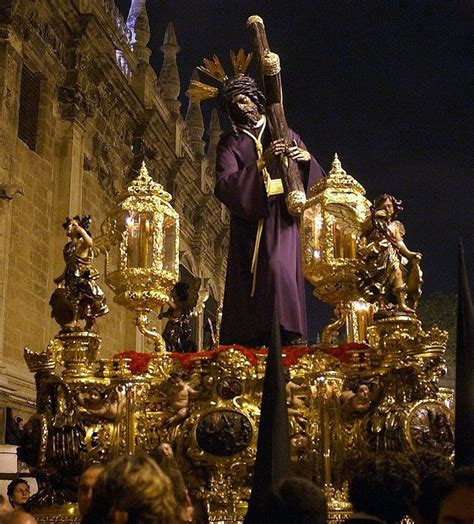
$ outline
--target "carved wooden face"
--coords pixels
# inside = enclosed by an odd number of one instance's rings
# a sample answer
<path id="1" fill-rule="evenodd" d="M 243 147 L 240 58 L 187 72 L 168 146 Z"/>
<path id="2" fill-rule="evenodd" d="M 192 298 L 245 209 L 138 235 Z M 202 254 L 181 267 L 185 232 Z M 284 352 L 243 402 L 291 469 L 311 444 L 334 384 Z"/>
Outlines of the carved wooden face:
<path id="1" fill-rule="evenodd" d="M 77 235 L 77 229 L 79 225 L 78 221 L 74 219 L 71 219 L 68 224 L 66 230 L 66 235 L 71 238 L 72 238 Z"/>
<path id="2" fill-rule="evenodd" d="M 232 117 L 237 124 L 252 127 L 260 120 L 261 116 L 255 103 L 245 94 L 238 94 L 232 97 L 231 105 L 230 105 Z"/>
<path id="3" fill-rule="evenodd" d="M 387 198 L 380 204 L 379 209 L 381 209 L 385 211 L 387 217 L 392 217 L 394 214 L 394 208 L 392 200 L 389 198 Z"/>

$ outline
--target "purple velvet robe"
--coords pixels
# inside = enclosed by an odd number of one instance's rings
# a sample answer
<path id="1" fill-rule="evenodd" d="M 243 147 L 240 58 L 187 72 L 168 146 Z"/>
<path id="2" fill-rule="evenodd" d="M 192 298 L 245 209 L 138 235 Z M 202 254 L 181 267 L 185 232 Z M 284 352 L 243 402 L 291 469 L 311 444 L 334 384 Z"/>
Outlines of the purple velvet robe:
<path id="1" fill-rule="evenodd" d="M 237 136 L 227 135 L 222 138 L 217 147 L 215 196 L 230 210 L 230 240 L 220 336 L 220 344 L 248 344 L 253 340 L 268 340 L 271 332 L 274 304 L 283 330 L 307 337 L 306 308 L 301 260 L 299 231 L 297 221 L 288 213 L 283 195 L 267 197 L 262 176 L 257 169 L 257 155 L 254 141 L 247 134 L 241 133 Z M 312 158 L 308 163 L 300 164 L 300 173 L 306 190 L 325 174 L 317 162 Z M 258 259 L 255 295 L 251 297 L 252 280 L 251 267 L 258 222 L 262 217 L 264 221 Z M 301 148 L 306 149 L 299 136 L 292 132 L 290 137 L 295 139 Z M 263 147 L 267 147 L 269 139 L 268 129 L 264 133 Z M 269 174 L 275 179 L 275 161 L 269 167 Z"/>

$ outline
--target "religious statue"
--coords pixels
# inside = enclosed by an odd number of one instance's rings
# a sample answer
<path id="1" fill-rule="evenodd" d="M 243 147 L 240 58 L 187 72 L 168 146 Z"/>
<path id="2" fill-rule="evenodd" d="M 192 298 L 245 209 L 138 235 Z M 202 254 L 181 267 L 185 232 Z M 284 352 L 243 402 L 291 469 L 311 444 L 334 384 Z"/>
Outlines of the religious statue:
<path id="1" fill-rule="evenodd" d="M 283 138 L 274 139 L 267 123 L 265 96 L 258 88 L 254 79 L 244 74 L 250 60 L 242 50 L 231 55 L 235 75 L 228 78 L 218 58 L 204 61 L 206 66 L 199 69 L 222 83 L 220 88 L 213 88 L 195 80 L 189 92 L 196 100 L 218 95 L 220 108 L 227 119 L 231 130 L 222 137 L 217 147 L 215 196 L 230 210 L 230 233 L 228 261 L 219 344 L 241 344 L 253 347 L 269 345 L 274 308 L 279 318 L 283 346 L 307 338 L 306 311 L 303 277 L 300 258 L 300 240 L 297 219 L 289 212 L 285 199 L 281 170 L 282 164 L 294 166 L 300 184 L 306 190 L 325 174 L 307 150 L 299 136 L 289 129 L 287 140 Z"/>
<path id="2" fill-rule="evenodd" d="M 167 351 L 185 353 L 197 351 L 196 344 L 189 338 L 192 332 L 190 322 L 193 315 L 193 311 L 197 303 L 200 284 L 199 279 L 191 286 L 183 282 L 179 282 L 175 284 L 171 292 L 167 311 L 160 313 L 159 318 L 169 318 L 162 335 L 166 345 Z"/>
<path id="3" fill-rule="evenodd" d="M 285 389 L 287 401 L 288 414 L 291 426 L 295 432 L 304 430 L 306 426 L 307 421 L 305 414 L 308 408 L 306 401 L 306 398 L 308 394 L 308 388 L 304 385 L 299 382 L 301 382 L 298 378 L 292 379 L 290 376 L 289 372 L 285 371 L 285 378 L 286 382 Z"/>
<path id="4" fill-rule="evenodd" d="M 74 397 L 77 405 L 85 411 L 87 415 L 111 421 L 115 421 L 121 418 L 125 412 L 126 404 L 126 394 L 125 389 L 122 385 L 105 388 L 95 385 L 84 384 L 79 388 Z"/>
<path id="5" fill-rule="evenodd" d="M 351 390 L 343 391 L 341 396 L 342 406 L 342 414 L 344 418 L 349 418 L 362 416 L 372 408 L 380 398 L 380 387 L 378 383 L 372 383 L 361 381 L 354 384 Z"/>
<path id="6" fill-rule="evenodd" d="M 168 416 L 163 423 L 163 427 L 169 428 L 175 426 L 184 420 L 189 416 L 190 402 L 191 397 L 196 395 L 198 391 L 192 387 L 191 382 L 188 378 L 187 373 L 181 370 L 171 373 L 169 381 L 166 387 L 166 393 L 169 409 Z"/>
<path id="7" fill-rule="evenodd" d="M 93 253 L 93 243 L 92 236 L 89 230 L 91 219 L 90 214 L 83 217 L 77 215 L 72 218 L 67 217 L 63 226 L 69 239 L 63 250 L 65 266 L 63 273 L 54 280 L 58 287 L 53 293 L 50 300 L 52 311 L 51 315 L 61 327 L 61 332 L 76 331 L 81 331 L 80 320 L 85 320 L 85 331 L 91 331 L 96 318 L 107 313 L 108 309 L 104 293 L 97 283 L 99 275 L 98 271 L 92 267 Z"/>
<path id="8" fill-rule="evenodd" d="M 366 300 L 373 303 L 377 303 L 380 311 L 392 312 L 401 312 L 413 314 L 421 295 L 422 274 L 420 266 L 421 253 L 410 251 L 404 241 L 405 229 L 402 223 L 394 219 L 403 209 L 402 202 L 391 195 L 383 194 L 376 199 L 371 207 L 370 215 L 362 226 L 361 245 L 358 254 L 363 263 L 358 275 L 361 289 Z M 411 261 L 411 270 L 407 269 L 408 261 Z"/>

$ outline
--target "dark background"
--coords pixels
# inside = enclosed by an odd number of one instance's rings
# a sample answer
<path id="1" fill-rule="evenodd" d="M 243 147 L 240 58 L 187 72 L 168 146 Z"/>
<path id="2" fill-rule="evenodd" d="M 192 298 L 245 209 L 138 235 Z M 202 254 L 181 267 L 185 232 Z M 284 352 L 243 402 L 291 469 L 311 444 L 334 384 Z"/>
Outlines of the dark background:
<path id="1" fill-rule="evenodd" d="M 150 62 L 159 73 L 163 56 L 159 50 L 168 21 L 173 22 L 181 52 L 178 56 L 184 113 L 187 107 L 186 91 L 193 68 L 201 64 L 202 59 L 217 53 L 229 71 L 228 49 L 251 48 L 245 24 L 248 15 L 259 14 L 264 20 L 271 49 L 280 55 L 284 87 L 285 105 L 288 122 L 302 137 L 310 150 L 325 169 L 329 171 L 334 152 L 338 153 L 344 168 L 366 188 L 369 200 L 386 191 L 403 200 L 405 210 L 399 217 L 406 227 L 406 242 L 409 248 L 424 253 L 422 264 L 425 276 L 424 296 L 439 292 L 450 293 L 457 289 L 457 245 L 459 237 L 463 239 L 471 284 L 474 267 L 473 212 L 474 185 L 473 180 L 473 51 L 474 3 L 449 1 L 385 0 L 374 1 L 354 0 L 259 0 L 148 0 L 147 5 L 152 35 L 149 45 L 153 52 Z M 206 126 L 213 101 L 202 102 Z M 131 0 L 118 0 L 117 3 L 126 17 Z"/>

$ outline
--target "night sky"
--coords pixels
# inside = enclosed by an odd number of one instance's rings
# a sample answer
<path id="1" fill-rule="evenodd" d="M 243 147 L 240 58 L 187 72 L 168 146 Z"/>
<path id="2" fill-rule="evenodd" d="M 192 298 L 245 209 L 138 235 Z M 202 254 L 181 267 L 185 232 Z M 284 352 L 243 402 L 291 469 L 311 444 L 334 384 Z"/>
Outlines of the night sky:
<path id="1" fill-rule="evenodd" d="M 263 17 L 271 50 L 280 54 L 286 114 L 289 124 L 301 135 L 307 146 L 325 169 L 329 170 L 334 152 L 338 153 L 344 168 L 365 187 L 370 201 L 382 193 L 390 193 L 403 200 L 405 210 L 399 217 L 406 227 L 405 241 L 409 248 L 423 253 L 424 289 L 425 297 L 437 292 L 455 292 L 457 287 L 457 241 L 462 236 L 472 288 L 474 270 L 473 153 L 474 73 L 474 4 L 470 2 L 399 0 L 292 0 L 147 0 L 151 31 L 152 64 L 159 73 L 162 61 L 161 46 L 167 22 L 173 22 L 182 51 L 178 56 L 182 90 L 183 115 L 188 104 L 185 95 L 192 69 L 200 64 L 203 58 L 218 54 L 229 70 L 228 52 L 230 48 L 251 50 L 245 23 L 248 16 L 257 14 Z M 118 0 L 118 4 L 126 16 L 131 0 Z M 207 120 L 213 100 L 202 104 Z"/>

